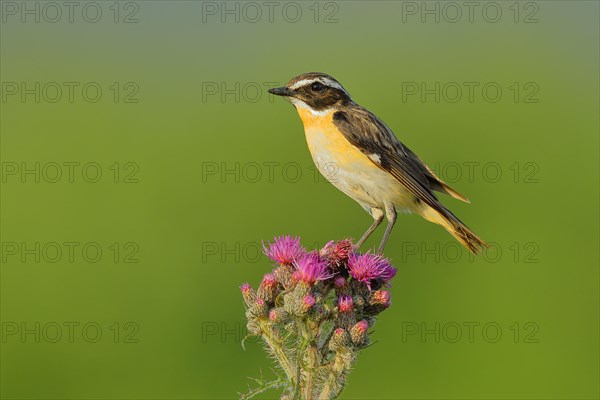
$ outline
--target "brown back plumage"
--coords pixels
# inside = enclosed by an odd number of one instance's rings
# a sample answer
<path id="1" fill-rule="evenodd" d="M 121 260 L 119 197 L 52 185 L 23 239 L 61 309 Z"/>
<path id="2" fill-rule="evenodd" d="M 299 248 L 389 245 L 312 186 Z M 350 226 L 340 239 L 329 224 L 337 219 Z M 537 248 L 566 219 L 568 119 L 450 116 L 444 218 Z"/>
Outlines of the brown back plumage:
<path id="1" fill-rule="evenodd" d="M 437 177 L 433 172 L 418 156 L 399 141 L 388 126 L 374 114 L 353 102 L 342 110 L 337 111 L 333 116 L 333 121 L 342 134 L 356 147 L 369 157 L 372 162 L 392 175 L 414 195 L 418 200 L 424 202 L 440 216 L 431 215 L 425 217 L 442 225 L 472 252 L 476 253 L 487 244 L 482 240 L 439 201 L 435 194 L 434 190 L 446 193 L 458 199 L 469 202 L 466 198 L 451 188 Z"/>

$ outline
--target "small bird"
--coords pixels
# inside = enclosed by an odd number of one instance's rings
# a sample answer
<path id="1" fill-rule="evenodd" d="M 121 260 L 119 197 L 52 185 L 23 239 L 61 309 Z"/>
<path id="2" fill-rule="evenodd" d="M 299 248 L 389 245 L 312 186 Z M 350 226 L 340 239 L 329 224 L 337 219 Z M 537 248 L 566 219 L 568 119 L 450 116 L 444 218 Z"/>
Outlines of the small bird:
<path id="1" fill-rule="evenodd" d="M 381 223 L 385 214 L 388 223 L 378 248 L 378 253 L 382 253 L 397 218 L 397 213 L 414 213 L 442 226 L 470 251 L 476 254 L 487 244 L 482 240 L 439 201 L 434 192 L 441 192 L 465 202 L 469 200 L 442 181 L 435 174 L 417 155 L 399 141 L 389 127 L 379 118 L 353 101 L 348 93 L 336 79 L 324 73 L 312 72 L 294 77 L 286 86 L 270 89 L 271 94 L 288 97 L 296 109 L 304 125 L 306 139 L 314 163 L 324 177 L 337 188 L 360 204 L 373 217 L 373 223 L 355 245 L 358 249 Z M 336 171 L 332 175 L 332 165 Z"/>

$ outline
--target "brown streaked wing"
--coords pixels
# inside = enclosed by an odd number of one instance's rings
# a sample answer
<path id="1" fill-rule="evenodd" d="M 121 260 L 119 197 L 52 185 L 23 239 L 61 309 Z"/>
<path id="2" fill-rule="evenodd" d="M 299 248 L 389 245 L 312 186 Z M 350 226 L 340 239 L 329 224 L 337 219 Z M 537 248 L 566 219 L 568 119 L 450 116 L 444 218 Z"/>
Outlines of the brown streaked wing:
<path id="1" fill-rule="evenodd" d="M 431 178 L 435 179 L 421 160 L 415 157 L 413 152 L 404 146 L 396 137 L 388 126 L 372 113 L 360 106 L 353 104 L 348 111 L 337 111 L 333 116 L 333 122 L 350 143 L 355 146 L 368 157 L 375 164 L 392 175 L 416 197 L 427 204 L 446 217 L 452 219 L 457 218 L 441 204 L 433 192 L 430 182 Z M 379 155 L 379 161 L 372 159 L 371 155 Z"/>

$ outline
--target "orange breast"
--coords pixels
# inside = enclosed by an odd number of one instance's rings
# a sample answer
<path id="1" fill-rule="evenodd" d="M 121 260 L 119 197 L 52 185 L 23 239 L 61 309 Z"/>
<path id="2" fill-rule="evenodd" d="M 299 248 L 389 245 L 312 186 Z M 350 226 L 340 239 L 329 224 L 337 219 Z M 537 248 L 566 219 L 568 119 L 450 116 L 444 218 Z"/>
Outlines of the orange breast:
<path id="1" fill-rule="evenodd" d="M 317 163 L 335 162 L 339 168 L 343 168 L 351 165 L 355 167 L 362 164 L 367 169 L 377 168 L 365 155 L 350 143 L 338 129 L 333 122 L 333 111 L 323 115 L 315 115 L 305 108 L 298 107 L 298 113 L 304 125 L 306 138 L 313 160 Z"/>

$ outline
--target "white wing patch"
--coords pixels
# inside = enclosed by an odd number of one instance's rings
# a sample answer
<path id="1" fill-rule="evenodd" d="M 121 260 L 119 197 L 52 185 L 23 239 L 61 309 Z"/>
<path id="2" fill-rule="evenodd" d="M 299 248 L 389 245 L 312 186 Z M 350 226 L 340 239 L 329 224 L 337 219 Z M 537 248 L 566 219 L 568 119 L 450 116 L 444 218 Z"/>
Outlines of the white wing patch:
<path id="1" fill-rule="evenodd" d="M 380 155 L 373 153 L 374 154 L 369 154 L 368 157 L 373 161 L 378 164 L 381 164 L 381 159 Z"/>

